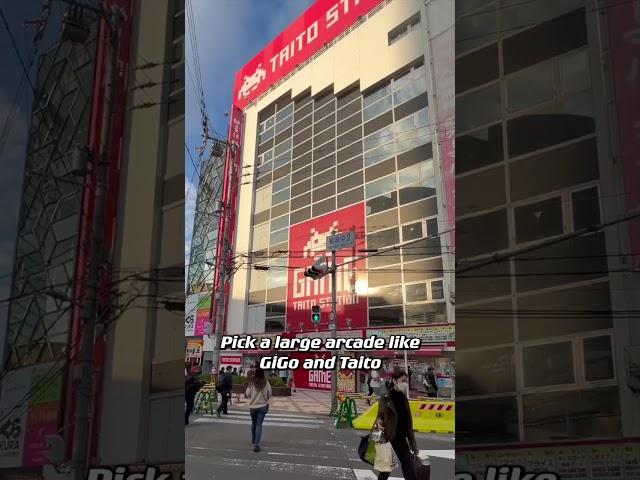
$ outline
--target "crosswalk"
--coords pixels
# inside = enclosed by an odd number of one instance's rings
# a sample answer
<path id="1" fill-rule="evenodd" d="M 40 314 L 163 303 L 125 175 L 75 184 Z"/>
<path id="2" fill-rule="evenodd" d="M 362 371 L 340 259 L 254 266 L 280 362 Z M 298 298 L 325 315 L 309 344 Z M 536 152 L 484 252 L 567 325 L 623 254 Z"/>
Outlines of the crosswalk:
<path id="1" fill-rule="evenodd" d="M 325 426 L 325 420 L 320 419 L 306 415 L 298 415 L 286 413 L 267 413 L 262 427 L 291 428 L 317 429 Z M 227 415 L 223 415 L 219 418 L 215 415 L 205 415 L 195 420 L 195 423 L 217 423 L 241 425 L 251 425 L 251 418 L 248 411 L 232 411 Z"/>
<path id="2" fill-rule="evenodd" d="M 455 450 L 420 450 L 418 456 L 424 461 L 432 457 L 436 457 L 449 460 L 455 459 Z M 377 475 L 372 470 L 362 469 L 352 469 L 356 480 L 377 480 Z M 387 480 L 403 480 L 403 477 L 392 476 Z"/>

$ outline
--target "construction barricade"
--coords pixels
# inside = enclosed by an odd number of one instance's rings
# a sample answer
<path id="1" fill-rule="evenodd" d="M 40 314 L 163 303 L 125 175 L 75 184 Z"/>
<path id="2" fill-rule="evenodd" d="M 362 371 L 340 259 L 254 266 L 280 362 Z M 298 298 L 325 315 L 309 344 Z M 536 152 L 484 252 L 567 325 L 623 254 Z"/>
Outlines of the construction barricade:
<path id="1" fill-rule="evenodd" d="M 425 433 L 448 433 L 453 434 L 455 431 L 455 403 L 451 401 L 427 400 L 429 401 L 415 400 L 410 400 L 410 406 L 413 422 L 413 430 Z M 353 428 L 360 430 L 370 430 L 374 423 L 378 414 L 378 404 L 377 402 L 366 411 L 352 421 Z"/>

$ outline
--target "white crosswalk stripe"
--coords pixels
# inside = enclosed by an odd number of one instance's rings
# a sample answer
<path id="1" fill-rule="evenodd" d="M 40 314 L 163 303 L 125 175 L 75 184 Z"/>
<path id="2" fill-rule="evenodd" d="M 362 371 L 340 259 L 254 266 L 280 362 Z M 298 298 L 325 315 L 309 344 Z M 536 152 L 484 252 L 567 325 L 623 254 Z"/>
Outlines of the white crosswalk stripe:
<path id="1" fill-rule="evenodd" d="M 428 461 L 428 457 L 436 457 L 448 459 L 455 459 L 455 450 L 420 450 L 418 455 L 424 461 Z M 360 469 L 353 469 L 354 474 L 357 480 L 377 480 L 377 476 L 372 470 Z M 388 480 L 403 480 L 403 477 L 390 476 Z"/>
<path id="2" fill-rule="evenodd" d="M 298 415 L 280 414 L 267 414 L 263 423 L 264 427 L 281 427 L 317 429 L 324 425 L 325 421 L 314 417 Z M 216 415 L 205 415 L 199 418 L 195 419 L 194 423 L 218 423 L 242 425 L 251 425 L 251 418 L 249 412 L 243 411 L 230 412 L 228 416 L 223 414 L 219 419 Z"/>

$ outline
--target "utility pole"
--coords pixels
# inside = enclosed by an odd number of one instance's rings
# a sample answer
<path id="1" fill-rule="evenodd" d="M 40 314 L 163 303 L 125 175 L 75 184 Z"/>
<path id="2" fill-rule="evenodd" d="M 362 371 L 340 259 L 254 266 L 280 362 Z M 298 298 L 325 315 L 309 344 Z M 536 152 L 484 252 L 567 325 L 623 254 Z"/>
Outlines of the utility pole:
<path id="1" fill-rule="evenodd" d="M 228 271 L 228 267 L 227 263 L 229 259 L 230 241 L 229 235 L 230 231 L 230 197 L 222 200 L 222 207 L 224 219 L 223 243 L 220 257 L 217 261 L 218 291 L 217 305 L 215 325 L 214 346 L 212 362 L 212 377 L 217 384 L 220 367 L 220 349 L 223 325 L 225 297 L 225 284 L 227 280 Z M 231 154 L 228 158 L 231 160 L 230 170 L 231 176 L 229 185 L 230 190 L 234 184 L 236 171 L 234 162 L 235 160 L 235 144 L 229 144 L 227 147 L 231 149 Z M 211 294 L 211 310 L 213 307 L 213 303 L 215 295 L 215 284 Z"/>
<path id="2" fill-rule="evenodd" d="M 329 323 L 329 327 L 331 330 L 331 335 L 333 339 L 337 339 L 337 301 L 336 274 L 337 270 L 336 251 L 332 249 L 332 263 L 330 272 L 331 276 L 332 309 L 330 322 Z M 335 369 L 332 373 L 331 388 L 331 394 L 332 404 L 330 415 L 333 415 L 337 413 L 337 386 L 338 362 L 336 361 Z M 337 352 L 335 349 L 332 354 L 335 358 Z"/>
<path id="3" fill-rule="evenodd" d="M 117 90 L 118 72 L 117 68 L 120 24 L 122 18 L 117 10 L 113 9 L 109 18 L 104 19 L 109 30 L 109 39 L 110 57 L 108 67 L 108 85 L 101 133 L 99 158 L 96 167 L 96 189 L 91 241 L 91 248 L 86 297 L 81 323 L 79 358 L 79 382 L 77 393 L 72 452 L 73 480 L 85 480 L 87 471 L 91 424 L 90 418 L 93 393 L 93 362 L 96 322 L 98 310 L 101 271 L 104 260 L 104 223 L 108 174 L 111 150 L 112 117 Z"/>

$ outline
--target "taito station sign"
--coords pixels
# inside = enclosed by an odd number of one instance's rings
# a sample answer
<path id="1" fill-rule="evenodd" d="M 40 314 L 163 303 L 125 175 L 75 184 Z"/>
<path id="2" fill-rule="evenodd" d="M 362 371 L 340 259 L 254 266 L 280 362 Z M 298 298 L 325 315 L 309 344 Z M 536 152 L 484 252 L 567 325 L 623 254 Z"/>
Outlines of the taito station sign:
<path id="1" fill-rule="evenodd" d="M 299 65 L 304 62 L 357 21 L 359 17 L 366 14 L 384 0 L 318 0 L 293 23 L 236 74 L 234 93 L 234 104 L 242 110 L 250 103 Z"/>

